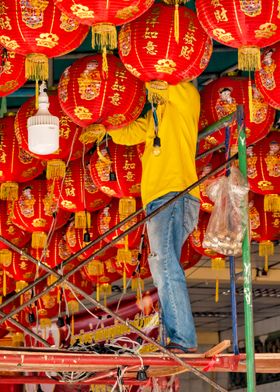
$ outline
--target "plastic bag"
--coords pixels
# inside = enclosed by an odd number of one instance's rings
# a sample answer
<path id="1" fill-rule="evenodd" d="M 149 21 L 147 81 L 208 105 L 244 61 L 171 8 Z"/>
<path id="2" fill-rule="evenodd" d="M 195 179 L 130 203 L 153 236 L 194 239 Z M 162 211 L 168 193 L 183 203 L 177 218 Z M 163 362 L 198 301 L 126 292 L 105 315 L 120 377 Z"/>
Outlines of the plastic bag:
<path id="1" fill-rule="evenodd" d="M 247 201 L 249 188 L 246 181 L 242 175 L 239 169 L 233 166 L 228 177 L 224 176 L 217 179 L 209 184 L 206 190 L 208 197 L 215 203 L 211 214 L 205 234 L 202 246 L 205 248 L 209 248 L 223 255 L 237 255 L 241 254 L 242 247 L 242 243 L 248 219 Z"/>

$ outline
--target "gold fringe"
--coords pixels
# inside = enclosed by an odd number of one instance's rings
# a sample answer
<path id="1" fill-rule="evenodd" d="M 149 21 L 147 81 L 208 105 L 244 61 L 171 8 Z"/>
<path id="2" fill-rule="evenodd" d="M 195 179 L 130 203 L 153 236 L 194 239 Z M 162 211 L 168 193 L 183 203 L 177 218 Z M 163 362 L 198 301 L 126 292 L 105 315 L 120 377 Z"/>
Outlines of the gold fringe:
<path id="1" fill-rule="evenodd" d="M 78 229 L 83 229 L 90 228 L 91 226 L 91 214 L 88 212 L 84 211 L 80 211 L 75 213 L 75 228 Z"/>
<path id="2" fill-rule="evenodd" d="M 16 281 L 16 290 L 15 288 L 16 293 L 20 292 L 22 290 L 29 285 L 28 284 L 26 281 L 20 280 L 21 281 Z"/>
<path id="3" fill-rule="evenodd" d="M 254 114 L 253 107 L 253 101 L 252 86 L 251 79 L 249 79 L 248 84 L 248 90 L 249 106 L 249 116 L 250 122 L 253 122 L 254 120 L 253 112 Z"/>
<path id="4" fill-rule="evenodd" d="M 74 336 L 75 332 L 75 326 L 74 313 L 72 314 L 71 323 L 71 335 Z"/>
<path id="5" fill-rule="evenodd" d="M 51 328 L 52 323 L 51 320 L 52 319 L 47 318 L 43 318 L 39 320 L 40 326 L 43 329 L 47 328 Z"/>
<path id="6" fill-rule="evenodd" d="M 219 280 L 220 279 L 216 278 L 215 289 L 215 302 L 218 303 L 219 301 Z"/>
<path id="7" fill-rule="evenodd" d="M 117 47 L 117 31 L 115 25 L 110 23 L 98 23 L 92 26 L 92 46 L 93 48 L 97 47 L 97 49 L 101 50 L 105 47 L 111 50 L 116 49 Z"/>
<path id="8" fill-rule="evenodd" d="M 106 129 L 104 125 L 100 124 L 93 124 L 83 129 L 83 130 L 79 138 L 79 141 L 84 144 L 95 143 L 95 142 L 100 143 L 103 139 L 106 133 Z"/>
<path id="9" fill-rule="evenodd" d="M 1 250 L 0 251 L 0 265 L 4 267 L 9 267 L 11 265 L 12 261 L 12 252 L 8 249 L 3 249 Z"/>
<path id="10" fill-rule="evenodd" d="M 131 290 L 136 291 L 136 296 L 138 300 L 140 297 L 141 292 L 145 291 L 144 290 L 144 280 L 142 278 L 138 277 L 134 278 L 132 278 L 131 286 Z"/>
<path id="11" fill-rule="evenodd" d="M 33 232 L 32 234 L 31 247 L 34 249 L 44 249 L 47 244 L 47 234 L 44 232 Z"/>
<path id="12" fill-rule="evenodd" d="M 38 79 L 36 79 L 35 84 L 35 107 L 38 111 L 39 105 L 39 84 Z"/>
<path id="13" fill-rule="evenodd" d="M 48 59 L 46 55 L 42 54 L 33 53 L 27 55 L 25 61 L 25 74 L 26 78 L 34 80 L 48 80 Z"/>
<path id="14" fill-rule="evenodd" d="M 117 264 L 131 264 L 132 260 L 132 252 L 130 250 L 122 248 L 119 248 L 117 251 Z"/>
<path id="15" fill-rule="evenodd" d="M 23 344 L 24 342 L 24 334 L 20 332 L 17 332 L 12 335 L 12 341 L 14 346 L 19 346 Z"/>
<path id="16" fill-rule="evenodd" d="M 62 178 L 65 176 L 66 169 L 66 165 L 64 161 L 59 159 L 53 159 L 47 162 L 46 177 L 49 181 L 49 179 Z"/>
<path id="17" fill-rule="evenodd" d="M 280 196 L 277 194 L 266 194 L 264 197 L 264 210 L 267 212 L 280 212 Z"/>
<path id="18" fill-rule="evenodd" d="M 112 288 L 111 284 L 107 283 L 104 283 L 100 285 L 100 294 L 102 294 L 104 298 L 104 305 L 107 306 L 107 296 L 111 294 L 112 292 Z"/>
<path id="19" fill-rule="evenodd" d="M 274 243 L 272 241 L 266 240 L 268 241 L 263 241 L 259 243 L 259 256 L 270 256 L 274 255 Z"/>
<path id="20" fill-rule="evenodd" d="M 102 50 L 102 67 L 103 75 L 104 79 L 107 79 L 108 77 L 108 67 L 107 54 L 107 50 L 105 45 Z"/>
<path id="21" fill-rule="evenodd" d="M 100 285 L 97 281 L 96 288 L 96 299 L 99 303 L 100 301 Z"/>
<path id="22" fill-rule="evenodd" d="M 58 277 L 57 277 L 53 275 L 49 275 L 47 279 L 47 285 L 50 286 L 58 280 Z"/>
<path id="23" fill-rule="evenodd" d="M 93 260 L 89 262 L 86 267 L 87 271 L 90 276 L 100 276 L 104 274 L 104 263 L 100 261 L 96 260 Z"/>
<path id="24" fill-rule="evenodd" d="M 176 1 L 174 13 L 174 37 L 177 44 L 179 43 L 179 5 Z"/>
<path id="25" fill-rule="evenodd" d="M 123 270 L 123 293 L 125 294 L 127 290 L 127 278 L 126 267 L 126 263 L 124 263 Z"/>
<path id="26" fill-rule="evenodd" d="M 71 314 L 77 313 L 79 310 L 79 305 L 78 301 L 74 300 L 72 300 L 68 302 L 68 309 Z"/>
<path id="27" fill-rule="evenodd" d="M 261 65 L 260 48 L 255 46 L 243 46 L 238 49 L 238 69 L 248 71 L 253 71 L 261 69 Z"/>
<path id="28" fill-rule="evenodd" d="M 6 275 L 6 271 L 4 269 L 3 274 L 3 296 L 5 297 L 7 293 L 7 281 L 6 277 L 7 277 Z"/>
<path id="29" fill-rule="evenodd" d="M 156 81 L 146 82 L 146 87 L 148 91 L 148 99 L 151 103 L 160 105 L 165 104 L 167 103 L 168 99 L 168 83 L 164 81 Z"/>
<path id="30" fill-rule="evenodd" d="M 120 221 L 124 220 L 126 218 L 136 211 L 136 199 L 132 197 L 124 197 L 119 200 L 119 206 L 118 210 L 120 219 Z"/>
<path id="31" fill-rule="evenodd" d="M 14 182 L 8 182 L 2 183 L 0 189 L 0 198 L 3 200 L 13 201 L 18 200 L 18 184 Z"/>
<path id="32" fill-rule="evenodd" d="M 215 270 L 220 270 L 225 268 L 225 259 L 220 257 L 216 257 L 218 258 L 212 258 L 211 261 L 211 268 Z"/>

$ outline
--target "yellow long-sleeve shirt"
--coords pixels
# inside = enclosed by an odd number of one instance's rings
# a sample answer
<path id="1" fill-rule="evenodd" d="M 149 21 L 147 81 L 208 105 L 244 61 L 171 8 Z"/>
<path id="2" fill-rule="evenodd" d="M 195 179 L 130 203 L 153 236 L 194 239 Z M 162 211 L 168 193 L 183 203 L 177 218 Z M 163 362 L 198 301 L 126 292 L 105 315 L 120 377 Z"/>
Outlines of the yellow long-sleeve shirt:
<path id="1" fill-rule="evenodd" d="M 145 118 L 140 118 L 128 126 L 108 132 L 116 144 L 132 145 L 145 142 L 145 150 L 142 159 L 142 170 L 141 193 L 144 207 L 150 202 L 161 196 L 173 191 L 182 191 L 192 184 L 197 181 L 195 158 L 199 116 L 200 110 L 200 97 L 198 92 L 191 82 L 183 82 L 175 86 L 169 86 L 168 93 L 168 102 L 164 105 L 158 106 L 157 111 L 159 123 L 159 130 L 158 135 L 161 141 L 161 152 L 159 156 L 153 155 L 154 126 L 152 112 L 148 112 Z M 198 198 L 199 198 L 199 188 L 197 187 L 189 193 Z"/>

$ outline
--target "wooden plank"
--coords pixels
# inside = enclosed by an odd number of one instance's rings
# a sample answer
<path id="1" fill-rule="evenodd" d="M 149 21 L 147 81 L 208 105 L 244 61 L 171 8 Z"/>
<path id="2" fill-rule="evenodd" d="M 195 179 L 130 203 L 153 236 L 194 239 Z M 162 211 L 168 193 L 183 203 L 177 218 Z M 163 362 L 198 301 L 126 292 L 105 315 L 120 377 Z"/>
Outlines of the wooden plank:
<path id="1" fill-rule="evenodd" d="M 215 356 L 219 354 L 224 351 L 231 346 L 231 341 L 229 340 L 224 340 L 217 345 L 213 347 L 209 350 L 204 353 L 205 357 L 207 358 Z"/>

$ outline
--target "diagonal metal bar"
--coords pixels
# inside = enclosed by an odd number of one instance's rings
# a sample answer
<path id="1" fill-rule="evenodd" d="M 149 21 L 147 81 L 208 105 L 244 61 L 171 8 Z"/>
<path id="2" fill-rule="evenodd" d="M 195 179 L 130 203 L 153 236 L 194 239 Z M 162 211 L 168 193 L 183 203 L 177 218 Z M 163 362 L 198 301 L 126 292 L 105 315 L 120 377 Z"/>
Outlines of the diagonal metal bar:
<path id="1" fill-rule="evenodd" d="M 219 120 L 215 123 L 205 128 L 200 132 L 198 134 L 198 141 L 199 141 L 209 135 L 216 131 L 217 131 L 223 128 L 234 120 L 236 119 L 236 112 L 234 112 Z"/>

